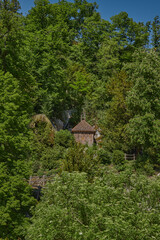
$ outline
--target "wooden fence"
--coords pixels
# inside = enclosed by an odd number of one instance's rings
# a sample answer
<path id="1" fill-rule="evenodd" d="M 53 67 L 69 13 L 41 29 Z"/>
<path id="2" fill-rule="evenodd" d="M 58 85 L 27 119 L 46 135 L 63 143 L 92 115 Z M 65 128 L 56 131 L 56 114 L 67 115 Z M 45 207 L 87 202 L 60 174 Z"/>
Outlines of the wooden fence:
<path id="1" fill-rule="evenodd" d="M 125 156 L 125 160 L 135 160 L 136 158 L 135 154 L 126 154 L 126 152 L 124 158 Z"/>
<path id="2" fill-rule="evenodd" d="M 29 183 L 29 185 L 33 186 L 31 187 L 33 188 L 44 187 L 47 182 L 52 178 L 50 177 L 48 177 L 44 175 L 42 177 L 36 176 L 30 176 Z"/>

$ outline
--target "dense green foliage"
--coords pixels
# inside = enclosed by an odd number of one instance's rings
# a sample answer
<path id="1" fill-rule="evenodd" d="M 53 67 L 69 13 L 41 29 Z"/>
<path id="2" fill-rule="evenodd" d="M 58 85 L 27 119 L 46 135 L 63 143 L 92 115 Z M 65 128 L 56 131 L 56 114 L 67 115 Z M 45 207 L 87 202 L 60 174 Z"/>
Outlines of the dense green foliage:
<path id="1" fill-rule="evenodd" d="M 88 183 L 86 173 L 63 173 L 61 177 L 57 176 L 44 192 L 44 196 L 40 204 L 38 205 L 32 224 L 28 230 L 26 240 L 46 239 L 50 240 L 55 239 L 71 240 L 72 239 L 86 239 L 90 240 L 97 239 L 112 239 L 119 240 L 123 239 L 134 240 L 142 240 L 159 239 L 160 225 L 159 227 L 160 217 L 159 212 L 160 208 L 159 201 L 160 194 L 159 181 L 158 177 L 154 179 L 147 179 L 145 176 L 136 174 L 129 170 L 119 173 L 110 169 L 109 172 L 106 168 L 105 172 L 101 171 L 101 177 L 96 178 L 93 183 Z"/>
<path id="2" fill-rule="evenodd" d="M 134 62 L 125 66 L 127 72 L 129 77 L 133 83 L 133 86 L 128 95 L 126 100 L 128 105 L 128 108 L 130 112 L 132 117 L 127 124 L 126 131 L 130 140 L 130 144 L 136 148 L 138 152 L 141 151 L 143 152 L 139 158 L 144 161 L 149 161 L 150 163 L 159 164 L 159 140 L 160 142 L 159 134 L 159 130 L 160 122 L 159 118 L 160 114 L 160 104 L 159 100 L 160 86 L 159 78 L 160 76 L 159 57 L 154 51 L 146 52 L 142 50 L 140 52 L 136 52 L 133 56 Z"/>
<path id="3" fill-rule="evenodd" d="M 132 162 L 135 171 L 145 171 L 150 175 L 159 170 L 160 158 L 160 24 L 159 16 L 155 17 L 152 22 L 145 23 L 137 23 L 124 12 L 115 15 L 108 21 L 101 18 L 96 3 L 91 3 L 86 0 L 76 0 L 72 2 L 61 0 L 53 4 L 48 0 L 37 0 L 26 16 L 20 15 L 20 5 L 18 0 L 0 0 L 0 216 L 0 239 L 25 239 L 26 229 L 30 223 L 31 210 L 35 205 L 31 189 L 27 182 L 30 175 L 59 175 L 48 189 L 33 218 L 33 223 L 28 231 L 28 239 L 111 239 L 158 239 L 159 222 L 158 190 L 158 178 L 149 179 L 127 172 L 128 164 L 124 159 L 124 153 L 136 153 L 136 160 Z M 86 120 L 98 129 L 101 135 L 97 144 L 92 147 L 82 146 L 75 143 L 73 136 L 68 130 L 76 125 L 80 120 L 82 113 Z M 107 171 L 107 175 L 100 178 L 101 167 L 113 164 L 121 173 Z M 41 222 L 38 233 L 36 227 Z M 48 218 L 45 224 L 43 215 Z M 64 170 L 71 174 L 63 174 Z M 48 223 L 50 217 L 53 224 Z M 62 194 L 65 187 L 66 195 Z M 56 190 L 58 196 L 53 196 Z M 65 209 L 66 200 L 68 205 Z M 56 127 L 61 130 L 57 132 Z"/>

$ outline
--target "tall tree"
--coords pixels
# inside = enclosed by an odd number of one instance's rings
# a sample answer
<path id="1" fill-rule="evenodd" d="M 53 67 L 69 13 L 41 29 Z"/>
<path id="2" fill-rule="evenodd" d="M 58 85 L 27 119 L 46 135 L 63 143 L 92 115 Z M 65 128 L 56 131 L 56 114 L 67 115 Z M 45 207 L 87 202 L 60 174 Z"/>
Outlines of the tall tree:
<path id="1" fill-rule="evenodd" d="M 0 45 L 0 54 L 1 58 L 0 63 L 0 68 L 6 72 L 8 71 L 12 73 L 13 74 L 17 74 L 16 67 L 18 60 L 18 53 L 19 47 L 21 44 L 22 35 L 21 32 L 22 27 L 21 16 L 18 12 L 20 8 L 19 2 L 16 0 L 1 0 L 0 3 L 0 40 L 1 38 Z"/>
<path id="2" fill-rule="evenodd" d="M 133 21 L 133 19 L 128 17 L 128 14 L 125 12 L 121 12 L 121 13 L 112 17 L 111 16 L 111 20 L 113 32 L 114 37 L 116 38 L 121 46 L 123 46 L 123 48 L 121 52 L 121 61 L 131 61 L 131 57 L 134 50 L 140 48 L 140 47 L 144 47 L 148 44 L 149 38 L 148 40 L 149 36 L 148 27 L 143 24 L 145 23 L 139 22 L 137 23 Z"/>
<path id="3" fill-rule="evenodd" d="M 128 134 L 129 134 L 132 146 L 134 145 L 137 149 L 143 151 L 144 157 L 148 158 L 151 162 L 155 162 L 159 161 L 159 146 L 160 140 L 159 136 L 160 114 L 160 102 L 159 98 L 160 90 L 160 63 L 158 54 L 154 51 L 146 51 L 142 50 L 134 54 L 134 62 L 125 66 L 130 80 L 134 84 L 128 95 L 127 100 L 128 106 L 132 116 L 127 128 Z"/>
<path id="4" fill-rule="evenodd" d="M 152 44 L 155 50 L 158 51 L 160 50 L 160 21 L 159 16 L 157 16 L 153 19 L 155 20 L 152 22 Z"/>
<path id="5" fill-rule="evenodd" d="M 26 20 L 26 28 L 29 34 L 28 46 L 31 50 L 32 72 L 36 79 L 39 87 L 38 94 L 38 99 L 36 107 L 36 111 L 42 112 L 51 117 L 59 114 L 65 108 L 71 107 L 74 103 L 71 104 L 71 99 L 75 98 L 74 93 L 68 99 L 69 93 L 74 89 L 78 92 L 79 96 L 82 94 L 82 88 L 84 94 L 84 86 L 83 87 L 79 83 L 86 82 L 82 85 L 87 85 L 88 78 L 86 70 L 82 71 L 81 70 L 73 72 L 73 67 L 70 74 L 70 69 L 72 65 L 75 66 L 77 57 L 75 50 L 75 43 L 77 43 L 77 48 L 79 49 L 78 43 L 79 44 L 82 33 L 82 26 L 86 18 L 90 18 L 94 13 L 96 8 L 96 4 L 92 4 L 85 1 L 75 1 L 73 4 L 66 1 L 60 1 L 55 4 L 50 4 L 49 1 L 43 0 L 36 0 L 34 6 L 29 13 Z M 72 72 L 74 76 L 72 82 L 67 77 L 68 71 L 70 76 Z M 82 105 L 83 99 L 79 97 L 78 104 Z M 78 50 L 79 52 L 79 59 L 84 55 Z M 71 88 L 68 90 L 68 81 Z M 80 66 L 82 70 L 86 67 Z M 47 23 L 44 25 L 40 23 Z"/>
<path id="6" fill-rule="evenodd" d="M 35 6 L 31 10 L 27 16 L 26 23 L 26 33 L 28 32 L 27 44 L 28 48 L 31 53 L 30 63 L 32 64 L 31 69 L 33 76 L 35 77 L 38 84 L 37 103 L 35 109 L 36 112 L 42 112 L 51 117 L 54 111 L 54 116 L 59 114 L 62 110 L 62 105 L 64 108 L 65 98 L 65 82 L 64 84 L 65 75 L 64 75 L 66 67 L 66 56 L 68 52 L 69 46 L 70 41 L 69 36 L 68 26 L 65 18 L 67 14 L 63 16 L 62 12 L 66 9 L 67 10 L 68 4 L 63 10 L 60 4 L 50 4 L 49 1 L 43 1 L 35 1 Z M 42 15 L 44 19 L 38 18 Z M 47 23 L 44 25 L 40 23 Z"/>
<path id="7" fill-rule="evenodd" d="M 122 46 L 120 46 L 118 45 L 118 41 L 114 38 L 110 38 L 109 36 L 105 36 L 105 37 L 102 42 L 96 55 L 97 59 L 96 64 L 95 70 L 96 69 L 99 79 L 104 82 L 107 83 L 110 78 L 119 70 L 120 70 L 121 63 L 120 60 L 120 51 L 122 51 Z"/>
<path id="8" fill-rule="evenodd" d="M 21 90 L 19 86 L 19 81 L 13 77 L 10 73 L 5 73 L 0 70 L 0 144 L 0 167 L 1 171 L 0 176 L 0 212 L 2 219 L 0 222 L 0 236 L 4 238 L 8 237 L 10 239 L 16 239 L 19 237 L 23 236 L 22 228 L 24 223 L 27 222 L 26 215 L 30 213 L 30 207 L 33 205 L 34 201 L 31 196 L 31 191 L 28 185 L 24 179 L 29 177 L 30 171 L 29 166 L 31 151 L 30 140 L 31 138 L 28 127 L 29 119 L 28 109 L 25 100 L 25 95 L 23 95 Z"/>
<path id="9" fill-rule="evenodd" d="M 51 10 L 51 6 L 49 0 L 35 0 L 34 2 L 35 6 L 30 9 L 32 10 L 29 10 L 29 13 L 27 17 L 28 18 L 27 20 L 31 23 L 33 23 L 30 27 L 32 26 L 34 28 L 31 30 L 39 30 L 44 29 L 48 26 L 49 22 L 49 17 Z"/>
<path id="10" fill-rule="evenodd" d="M 130 118 L 130 115 L 127 108 L 126 99 L 127 94 L 131 87 L 131 83 L 128 81 L 126 73 L 123 71 L 121 71 L 110 79 L 107 84 L 106 89 L 106 93 L 108 97 L 108 101 L 107 103 L 108 107 L 104 113 L 101 122 L 101 127 L 103 130 L 103 144 L 105 148 L 109 151 L 118 150 L 126 150 L 126 149 L 125 127 L 128 122 Z"/>

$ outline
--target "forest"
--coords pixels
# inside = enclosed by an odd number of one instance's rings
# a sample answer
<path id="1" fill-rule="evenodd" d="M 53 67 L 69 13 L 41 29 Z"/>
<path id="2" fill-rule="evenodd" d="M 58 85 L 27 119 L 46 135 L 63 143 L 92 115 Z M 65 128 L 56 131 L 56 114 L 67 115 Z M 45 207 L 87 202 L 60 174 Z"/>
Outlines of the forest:
<path id="1" fill-rule="evenodd" d="M 97 3 L 91 3 L 86 0 L 76 0 L 72 2 L 65 0 L 60 0 L 53 4 L 48 0 L 35 0 L 34 5 L 26 15 L 22 15 L 19 0 L 0 0 L 0 240 L 133 240 L 160 240 L 160 66 L 160 20 L 159 15 L 146 23 L 136 21 L 128 16 L 128 12 L 121 12 L 107 20 L 102 19 L 98 9 Z M 73 134 L 68 130 L 79 123 L 82 116 L 101 133 L 98 141 L 91 146 L 76 143 Z M 40 200 L 33 197 L 33 189 L 28 183 L 30 176 L 37 176 L 42 177 L 44 175 L 50 177 L 51 181 L 47 183 L 41 192 Z M 128 160 L 124 158 L 125 153 L 135 155 L 135 160 Z M 64 124 L 60 131 L 56 130 L 57 120 Z M 67 111 L 73 112 L 71 118 L 67 122 L 65 115 Z"/>

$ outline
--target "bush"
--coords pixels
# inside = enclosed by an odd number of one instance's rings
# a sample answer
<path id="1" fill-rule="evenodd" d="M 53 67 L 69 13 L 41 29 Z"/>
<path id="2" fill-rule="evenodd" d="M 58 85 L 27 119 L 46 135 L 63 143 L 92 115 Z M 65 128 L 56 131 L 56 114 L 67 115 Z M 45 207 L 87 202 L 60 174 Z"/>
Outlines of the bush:
<path id="1" fill-rule="evenodd" d="M 123 152 L 119 150 L 115 150 L 114 152 L 113 150 L 112 158 L 112 162 L 117 165 L 123 165 L 125 163 L 124 152 Z"/>
<path id="2" fill-rule="evenodd" d="M 99 166 L 99 159 L 96 153 L 93 149 L 94 148 L 86 148 L 84 145 L 75 143 L 75 145 L 68 149 L 64 158 L 62 167 L 62 171 L 75 172 L 73 171 L 86 172 L 90 180 L 94 175 Z"/>
<path id="3" fill-rule="evenodd" d="M 55 144 L 66 148 L 71 147 L 71 146 L 74 142 L 74 136 L 67 130 L 61 130 L 57 132 L 56 131 L 55 138 Z"/>
<path id="4" fill-rule="evenodd" d="M 99 148 L 98 154 L 100 161 L 102 164 L 110 164 L 112 159 L 112 154 L 110 152 L 103 148 L 101 148 L 100 150 Z"/>
<path id="5" fill-rule="evenodd" d="M 47 170 L 56 169 L 60 167 L 60 162 L 59 164 L 60 159 L 62 159 L 63 158 L 64 148 L 59 146 L 55 146 L 52 148 L 45 149 L 41 158 L 42 166 L 43 169 L 49 169 Z"/>
<path id="6" fill-rule="evenodd" d="M 151 158 L 150 160 L 146 154 L 139 154 L 136 159 L 135 163 L 135 167 L 137 171 L 144 172 L 148 175 L 153 175 L 154 173 L 154 166 L 151 162 Z"/>
<path id="7" fill-rule="evenodd" d="M 33 161 L 32 169 L 33 169 L 34 174 L 37 173 L 41 175 L 44 172 L 52 170 L 55 170 L 56 172 L 60 170 L 61 162 L 60 160 L 64 158 L 65 153 L 67 149 L 68 148 L 73 145 L 74 141 L 74 138 L 72 134 L 67 130 L 59 130 L 61 131 L 55 133 L 54 145 L 50 145 L 46 144 L 43 140 L 42 142 L 41 139 L 34 142 L 34 150 L 32 155 Z"/>

